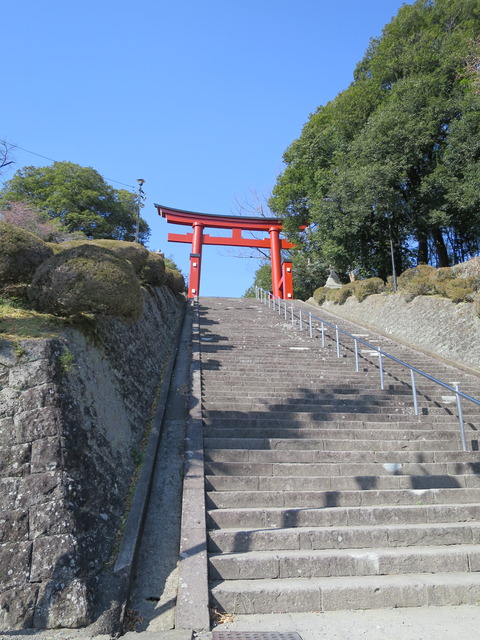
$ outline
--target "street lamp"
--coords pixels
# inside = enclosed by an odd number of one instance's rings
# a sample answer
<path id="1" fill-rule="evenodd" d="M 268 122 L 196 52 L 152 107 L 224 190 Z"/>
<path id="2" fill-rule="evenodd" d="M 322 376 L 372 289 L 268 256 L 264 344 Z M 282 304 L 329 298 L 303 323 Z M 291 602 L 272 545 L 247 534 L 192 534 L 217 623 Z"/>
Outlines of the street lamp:
<path id="1" fill-rule="evenodd" d="M 138 243 L 139 241 L 139 233 L 140 213 L 141 207 L 144 205 L 140 204 L 145 197 L 142 187 L 145 182 L 145 179 L 137 179 L 138 186 L 138 199 L 137 216 L 136 221 L 135 242 Z"/>
<path id="2" fill-rule="evenodd" d="M 397 281 L 395 263 L 394 249 L 392 233 L 390 215 L 387 213 L 388 227 L 389 232 L 390 250 L 392 266 L 393 284 L 393 288 L 394 292 L 397 292 Z"/>

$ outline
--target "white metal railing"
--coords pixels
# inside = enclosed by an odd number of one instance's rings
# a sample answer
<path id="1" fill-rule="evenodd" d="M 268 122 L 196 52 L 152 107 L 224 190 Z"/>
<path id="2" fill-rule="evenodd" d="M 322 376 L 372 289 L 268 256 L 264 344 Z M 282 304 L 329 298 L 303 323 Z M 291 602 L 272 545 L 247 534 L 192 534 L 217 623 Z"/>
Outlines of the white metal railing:
<path id="1" fill-rule="evenodd" d="M 371 344 L 327 321 L 294 305 L 292 301 L 284 300 L 258 287 L 255 286 L 256 298 L 281 315 L 283 306 L 283 314 L 286 321 L 289 316 L 292 327 L 296 326 L 298 321 L 299 330 L 303 330 L 305 324 L 308 328 L 309 334 L 312 338 L 316 330 L 320 333 L 322 347 L 325 347 L 326 326 L 335 332 L 336 357 L 340 359 L 340 335 L 354 340 L 355 370 L 359 373 L 359 343 L 378 354 L 378 361 L 380 381 L 380 388 L 384 390 L 384 368 L 383 361 L 384 357 L 410 370 L 410 378 L 413 400 L 414 413 L 419 416 L 416 381 L 415 376 L 420 376 L 451 392 L 455 395 L 463 450 L 468 451 L 467 446 L 462 406 L 462 398 L 480 407 L 480 401 L 461 391 L 457 382 L 452 386 L 393 356 Z M 308 314 L 308 320 L 304 319 Z"/>

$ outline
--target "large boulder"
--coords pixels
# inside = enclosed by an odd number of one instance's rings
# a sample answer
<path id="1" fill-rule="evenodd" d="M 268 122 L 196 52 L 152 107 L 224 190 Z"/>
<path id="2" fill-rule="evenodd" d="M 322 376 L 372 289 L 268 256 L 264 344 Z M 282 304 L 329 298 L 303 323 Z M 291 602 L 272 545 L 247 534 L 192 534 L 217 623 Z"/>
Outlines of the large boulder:
<path id="1" fill-rule="evenodd" d="M 10 223 L 0 220 L 0 284 L 23 283 L 28 283 L 31 279 L 37 267 L 53 255 L 53 251 L 45 242 L 35 235 L 25 230 Z"/>
<path id="2" fill-rule="evenodd" d="M 121 318 L 128 321 L 137 321 L 142 313 L 143 305 L 140 283 L 130 262 L 119 257 L 110 250 L 91 244 L 83 244 L 63 251 L 44 262 L 36 271 L 27 292 L 28 298 L 37 310 L 67 317 L 82 314 L 91 314 Z"/>

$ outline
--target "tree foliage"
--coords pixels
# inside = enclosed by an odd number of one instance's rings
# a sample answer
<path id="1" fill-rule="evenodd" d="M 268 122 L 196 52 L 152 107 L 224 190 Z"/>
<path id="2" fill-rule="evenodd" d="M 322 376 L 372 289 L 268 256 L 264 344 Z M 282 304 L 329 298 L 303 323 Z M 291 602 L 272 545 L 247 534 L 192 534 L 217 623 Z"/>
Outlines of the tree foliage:
<path id="1" fill-rule="evenodd" d="M 271 268 L 270 261 L 264 261 L 256 271 L 254 280 L 253 285 L 248 288 L 245 292 L 243 296 L 248 298 L 255 297 L 255 287 L 258 287 L 266 291 L 271 291 L 272 287 L 272 283 Z"/>
<path id="2" fill-rule="evenodd" d="M 138 206 L 137 197 L 134 193 L 124 190 L 117 190 L 110 186 L 98 172 L 89 167 L 84 167 L 68 162 L 56 162 L 46 167 L 25 167 L 17 172 L 0 193 L 0 202 L 23 202 L 44 212 L 52 219 L 59 219 L 69 232 L 81 231 L 87 238 L 125 240 L 134 240 Z M 148 224 L 140 218 L 140 238 L 143 243 L 147 240 L 150 232 Z"/>
<path id="3" fill-rule="evenodd" d="M 387 277 L 391 270 L 390 235 L 393 241 L 397 274 L 420 262 L 446 266 L 478 254 L 480 250 L 480 107 L 479 72 L 480 0 L 418 0 L 411 5 L 404 5 L 379 39 L 372 40 L 364 57 L 356 67 L 352 84 L 331 102 L 318 108 L 305 125 L 300 138 L 294 141 L 284 154 L 285 171 L 279 176 L 269 206 L 284 222 L 284 227 L 290 239 L 299 243 L 300 249 L 316 264 L 332 264 L 340 273 L 355 270 L 358 275 Z M 297 231 L 300 223 L 309 224 L 305 233 Z"/>

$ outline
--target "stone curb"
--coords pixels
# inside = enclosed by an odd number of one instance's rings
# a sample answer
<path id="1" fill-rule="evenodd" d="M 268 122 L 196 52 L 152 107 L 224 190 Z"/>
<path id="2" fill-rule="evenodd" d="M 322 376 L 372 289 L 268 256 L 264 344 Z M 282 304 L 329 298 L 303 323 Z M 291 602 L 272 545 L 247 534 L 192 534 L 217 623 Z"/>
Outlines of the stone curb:
<path id="1" fill-rule="evenodd" d="M 122 602 L 122 611 L 124 612 L 131 582 L 133 575 L 134 565 L 146 514 L 153 476 L 155 461 L 160 440 L 163 419 L 172 376 L 181 338 L 185 325 L 188 320 L 188 311 L 184 311 L 180 322 L 174 346 L 170 354 L 155 413 L 153 418 L 152 425 L 139 478 L 133 497 L 131 506 L 114 569 L 114 573 L 119 575 L 123 573 L 124 591 L 121 598 Z"/>
<path id="2" fill-rule="evenodd" d="M 184 484 L 183 489 L 179 575 L 179 582 L 176 609 L 176 630 L 193 629 L 200 631 L 210 629 L 207 559 L 206 515 L 205 508 L 203 435 L 201 397 L 200 330 L 199 329 L 198 302 L 195 303 L 192 336 L 191 397 L 186 439 Z"/>

